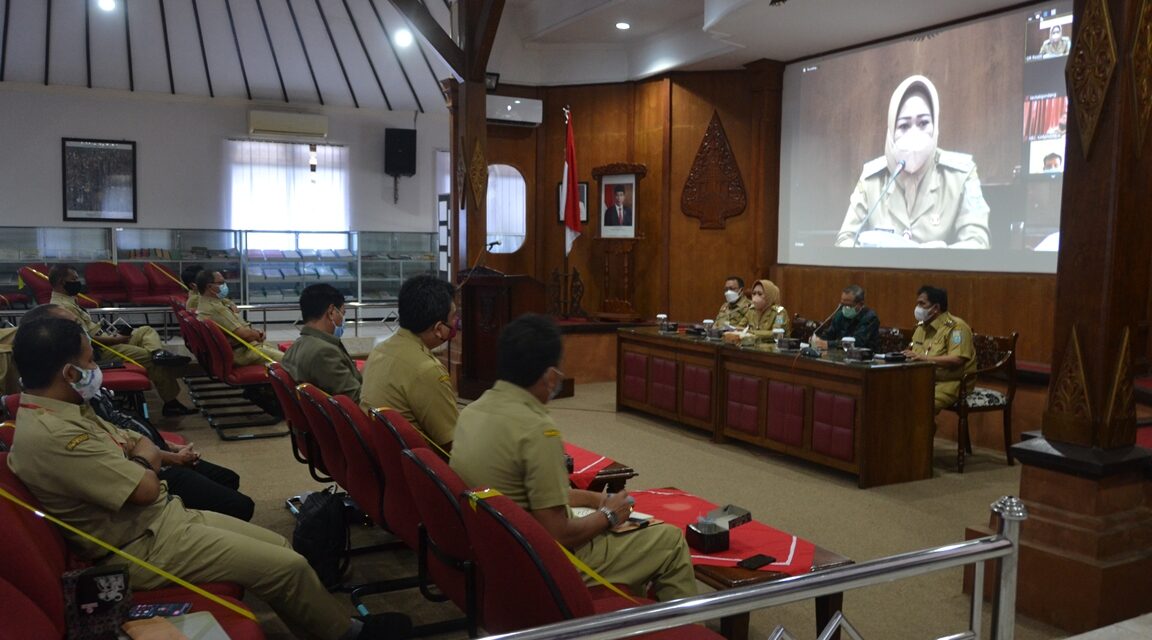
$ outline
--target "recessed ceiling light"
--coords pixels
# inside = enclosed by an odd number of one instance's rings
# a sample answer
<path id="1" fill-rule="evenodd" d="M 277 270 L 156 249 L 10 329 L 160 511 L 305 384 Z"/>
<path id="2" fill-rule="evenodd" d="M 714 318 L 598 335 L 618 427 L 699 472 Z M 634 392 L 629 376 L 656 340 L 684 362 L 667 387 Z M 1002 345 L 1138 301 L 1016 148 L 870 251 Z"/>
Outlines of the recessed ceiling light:
<path id="1" fill-rule="evenodd" d="M 631 25 L 627 22 L 616 22 L 615 27 L 619 30 L 626 30 L 630 29 Z"/>
<path id="2" fill-rule="evenodd" d="M 394 43 L 398 46 L 402 48 L 410 46 L 413 41 L 412 33 L 406 29 L 402 29 L 397 31 L 394 37 Z"/>
<path id="3" fill-rule="evenodd" d="M 112 11 L 116 8 L 116 4 L 115 0 L 98 0 L 98 7 L 102 10 L 108 12 Z"/>

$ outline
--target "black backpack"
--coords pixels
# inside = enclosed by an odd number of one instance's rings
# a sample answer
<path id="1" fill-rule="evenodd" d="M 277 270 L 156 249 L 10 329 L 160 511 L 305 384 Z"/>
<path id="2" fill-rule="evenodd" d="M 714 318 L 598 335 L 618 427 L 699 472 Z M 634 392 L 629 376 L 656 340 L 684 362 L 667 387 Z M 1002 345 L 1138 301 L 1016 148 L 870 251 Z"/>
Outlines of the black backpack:
<path id="1" fill-rule="evenodd" d="M 337 494 L 334 487 L 308 494 L 300 508 L 292 540 L 293 549 L 306 559 L 326 588 L 331 589 L 339 585 L 349 562 L 350 530 L 346 517 L 343 496 Z"/>
<path id="2" fill-rule="evenodd" d="M 88 402 L 99 417 L 123 429 L 137 432 L 148 438 L 162 451 L 170 451 L 169 446 L 160 433 L 149 421 L 133 412 L 125 411 L 117 406 L 111 392 L 106 389 L 102 388 L 100 392 Z"/>

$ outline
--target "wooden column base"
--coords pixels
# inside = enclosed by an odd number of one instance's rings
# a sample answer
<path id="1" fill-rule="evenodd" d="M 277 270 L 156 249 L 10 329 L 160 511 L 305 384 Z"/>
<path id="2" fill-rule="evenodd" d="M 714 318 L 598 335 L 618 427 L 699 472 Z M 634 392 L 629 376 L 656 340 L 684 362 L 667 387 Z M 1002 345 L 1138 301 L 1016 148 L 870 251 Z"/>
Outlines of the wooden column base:
<path id="1" fill-rule="evenodd" d="M 1041 438 L 1014 446 L 1014 452 L 1023 463 L 1020 496 L 1030 512 L 1022 527 L 1017 600 L 1017 612 L 1074 633 L 1079 633 L 1141 615 L 1152 611 L 1152 481 L 1148 468 L 1149 452 L 1136 447 L 1107 451 L 1049 443 Z M 988 527 L 967 528 L 965 535 L 967 540 L 992 534 L 997 528 L 995 521 Z M 991 596 L 995 569 L 986 572 L 985 596 Z M 971 592 L 972 569 L 965 569 L 964 591 Z"/>

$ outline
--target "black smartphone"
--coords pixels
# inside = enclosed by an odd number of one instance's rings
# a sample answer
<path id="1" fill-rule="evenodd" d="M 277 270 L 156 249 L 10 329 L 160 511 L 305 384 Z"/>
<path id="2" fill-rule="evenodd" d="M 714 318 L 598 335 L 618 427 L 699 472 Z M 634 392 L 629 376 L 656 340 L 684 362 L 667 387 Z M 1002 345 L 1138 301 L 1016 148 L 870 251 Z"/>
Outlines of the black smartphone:
<path id="1" fill-rule="evenodd" d="M 743 559 L 736 564 L 740 567 L 751 570 L 755 570 L 772 563 L 776 562 L 776 558 L 772 556 L 761 554 L 756 554 L 756 555 Z"/>

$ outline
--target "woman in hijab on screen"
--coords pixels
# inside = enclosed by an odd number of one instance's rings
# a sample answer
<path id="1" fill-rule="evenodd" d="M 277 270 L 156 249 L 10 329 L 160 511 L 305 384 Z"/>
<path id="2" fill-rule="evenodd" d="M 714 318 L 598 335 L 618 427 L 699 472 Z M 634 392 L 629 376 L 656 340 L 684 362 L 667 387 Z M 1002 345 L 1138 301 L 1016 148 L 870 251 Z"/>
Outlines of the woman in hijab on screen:
<path id="1" fill-rule="evenodd" d="M 988 215 L 989 208 L 983 197 L 975 163 L 971 155 L 942 150 L 937 147 L 940 117 L 939 99 L 935 86 L 925 76 L 915 75 L 903 80 L 892 96 L 888 107 L 884 155 L 865 164 L 836 241 L 837 246 L 952 248 L 989 249 Z"/>

